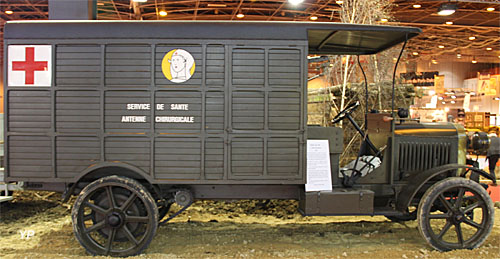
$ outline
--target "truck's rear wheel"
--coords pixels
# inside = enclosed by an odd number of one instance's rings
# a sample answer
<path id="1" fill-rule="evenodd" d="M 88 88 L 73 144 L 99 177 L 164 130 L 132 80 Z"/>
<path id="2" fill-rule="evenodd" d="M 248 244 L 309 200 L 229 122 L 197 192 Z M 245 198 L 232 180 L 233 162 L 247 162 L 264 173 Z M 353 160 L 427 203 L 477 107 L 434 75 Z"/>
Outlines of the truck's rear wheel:
<path id="1" fill-rule="evenodd" d="M 108 176 L 92 182 L 83 189 L 78 197 L 72 210 L 73 227 L 76 238 L 87 251 L 94 255 L 129 256 L 139 254 L 148 247 L 157 229 L 158 211 L 156 204 L 148 190 L 135 180 L 129 178 L 116 176 Z"/>
<path id="2" fill-rule="evenodd" d="M 494 218 L 494 211 L 492 201 L 488 194 L 482 186 L 475 182 L 467 179 L 456 177 L 452 177 L 438 182 L 429 188 L 422 197 L 418 210 L 418 227 L 421 234 L 424 238 L 431 246 L 440 251 L 447 251 L 457 249 L 471 249 L 479 247 L 486 239 L 492 230 Z"/>

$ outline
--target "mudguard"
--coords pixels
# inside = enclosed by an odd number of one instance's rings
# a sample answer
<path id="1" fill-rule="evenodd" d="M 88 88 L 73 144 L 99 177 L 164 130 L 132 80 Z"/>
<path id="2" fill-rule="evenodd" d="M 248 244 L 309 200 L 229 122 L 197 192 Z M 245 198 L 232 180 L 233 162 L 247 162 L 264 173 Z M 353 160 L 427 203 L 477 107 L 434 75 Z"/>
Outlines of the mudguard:
<path id="1" fill-rule="evenodd" d="M 455 164 L 449 164 L 434 168 L 430 170 L 411 176 L 406 180 L 410 183 L 403 188 L 398 197 L 396 204 L 396 210 L 401 211 L 405 211 L 409 207 L 410 203 L 421 187 L 431 179 L 443 173 L 447 172 L 451 170 L 464 169 L 469 169 L 460 175 L 461 177 L 465 177 L 469 172 L 473 172 L 493 181 L 496 185 L 496 180 L 488 173 L 478 168 L 469 165 Z"/>
<path id="2" fill-rule="evenodd" d="M 66 202 L 73 193 L 78 183 L 85 177 L 95 172 L 100 169 L 107 168 L 120 168 L 127 169 L 127 173 L 121 175 L 136 179 L 144 179 L 151 184 L 153 180 L 150 175 L 147 174 L 139 168 L 129 164 L 121 162 L 105 162 L 103 163 L 96 164 L 87 168 L 74 178 L 73 179 L 71 187 L 67 188 L 65 192 L 62 194 L 63 202 Z"/>

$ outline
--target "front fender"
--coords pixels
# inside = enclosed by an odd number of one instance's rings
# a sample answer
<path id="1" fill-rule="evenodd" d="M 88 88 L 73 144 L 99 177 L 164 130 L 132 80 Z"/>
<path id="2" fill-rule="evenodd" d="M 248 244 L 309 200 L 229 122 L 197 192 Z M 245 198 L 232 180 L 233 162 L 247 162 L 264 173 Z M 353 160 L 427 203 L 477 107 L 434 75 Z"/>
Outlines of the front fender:
<path id="1" fill-rule="evenodd" d="M 469 165 L 455 164 L 450 164 L 441 166 L 432 169 L 412 176 L 407 179 L 408 183 L 402 190 L 399 194 L 396 203 L 396 210 L 401 211 L 406 211 L 406 210 L 417 193 L 422 187 L 426 183 L 433 178 L 439 175 L 451 170 L 464 169 L 469 169 L 460 175 L 461 177 L 465 177 L 467 173 L 472 172 L 476 173 L 482 176 L 491 180 L 496 184 L 496 180 L 488 173 L 478 168 L 473 167 Z"/>

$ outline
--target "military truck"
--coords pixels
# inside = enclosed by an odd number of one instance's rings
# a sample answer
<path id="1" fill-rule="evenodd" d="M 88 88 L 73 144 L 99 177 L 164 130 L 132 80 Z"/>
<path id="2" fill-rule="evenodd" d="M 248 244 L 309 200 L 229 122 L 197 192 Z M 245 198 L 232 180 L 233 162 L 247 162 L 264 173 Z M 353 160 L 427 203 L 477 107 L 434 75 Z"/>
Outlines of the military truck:
<path id="1" fill-rule="evenodd" d="M 368 132 L 363 131 L 350 115 L 360 104 L 354 103 L 339 113 L 333 122 L 348 118 L 365 140 L 359 156 L 350 167 L 339 169 L 339 155 L 343 148 L 342 129 L 335 127 L 307 126 L 307 55 L 373 54 L 407 41 L 421 32 L 418 28 L 324 23 L 281 22 L 93 21 L 18 21 L 6 23 L 4 36 L 5 78 L 5 182 L 23 182 L 26 189 L 60 191 L 66 201 L 72 194 L 77 196 L 72 212 L 73 227 L 76 238 L 89 253 L 95 255 L 128 256 L 142 253 L 152 240 L 158 227 L 187 208 L 195 199 L 299 199 L 299 211 L 304 215 L 384 215 L 395 221 L 418 219 L 421 236 L 434 248 L 443 251 L 462 248 L 471 249 L 480 246 L 488 236 L 493 226 L 494 212 L 491 200 L 484 187 L 478 183 L 479 176 L 495 181 L 489 174 L 468 164 L 466 158 L 467 140 L 464 128 L 454 124 L 422 124 L 396 117 L 394 106 L 389 114 L 368 114 Z M 326 180 L 314 182 L 326 189 L 307 188 L 309 175 L 327 170 Z M 183 209 L 162 221 L 173 203 L 179 204 Z M 324 150 L 308 154 L 309 143 L 315 143 Z M 472 140 L 475 148 L 487 147 L 487 142 Z M 319 166 L 308 170 L 308 165 Z"/>

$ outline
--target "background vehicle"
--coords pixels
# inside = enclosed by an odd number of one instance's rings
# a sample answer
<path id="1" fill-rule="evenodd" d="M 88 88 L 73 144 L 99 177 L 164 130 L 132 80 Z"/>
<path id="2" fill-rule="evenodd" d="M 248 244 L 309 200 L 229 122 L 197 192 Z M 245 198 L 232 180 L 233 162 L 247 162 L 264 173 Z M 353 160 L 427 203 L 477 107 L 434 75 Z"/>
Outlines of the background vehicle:
<path id="1" fill-rule="evenodd" d="M 72 213 L 74 232 L 79 242 L 91 254 L 126 256 L 141 253 L 150 243 L 160 222 L 174 202 L 186 208 L 196 199 L 298 199 L 303 215 L 385 215 L 395 220 L 418 219 L 421 233 L 431 246 L 439 250 L 478 247 L 487 237 L 493 225 L 493 206 L 482 185 L 465 177 L 472 174 L 492 178 L 486 172 L 466 165 L 465 156 L 467 141 L 463 127 L 451 124 L 396 123 L 394 114 L 369 114 L 367 135 L 359 128 L 366 141 L 360 155 L 368 167 L 373 161 L 362 156 L 378 157 L 382 164 L 361 177 L 364 168 L 349 169 L 340 177 L 338 173 L 338 155 L 342 149 L 342 132 L 339 128 L 307 127 L 306 54 L 373 54 L 407 40 L 421 32 L 416 28 L 319 23 L 256 22 L 8 22 L 5 27 L 6 75 L 5 83 L 6 181 L 23 181 L 28 189 L 61 191 L 65 199 L 78 194 Z M 333 190 L 326 192 L 305 192 L 307 149 L 308 139 L 329 139 Z M 348 117 L 358 105 L 353 104 L 337 115 L 336 122 Z"/>

